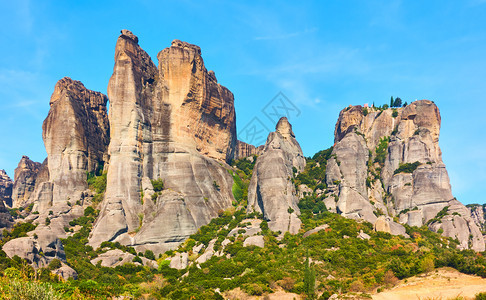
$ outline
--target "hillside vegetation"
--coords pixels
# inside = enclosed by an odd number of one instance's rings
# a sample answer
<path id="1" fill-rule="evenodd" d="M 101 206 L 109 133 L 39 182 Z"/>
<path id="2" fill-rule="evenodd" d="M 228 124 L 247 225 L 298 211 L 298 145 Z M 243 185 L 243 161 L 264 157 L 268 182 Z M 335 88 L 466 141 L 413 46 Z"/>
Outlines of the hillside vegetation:
<path id="1" fill-rule="evenodd" d="M 300 232 L 295 235 L 285 234 L 282 240 L 277 239 L 279 233 L 270 231 L 266 222 L 260 214 L 246 214 L 247 191 L 255 160 L 243 159 L 233 163 L 234 168 L 229 170 L 235 181 L 233 192 L 236 200 L 232 207 L 201 228 L 176 250 L 167 252 L 157 258 L 158 269 L 140 265 L 141 257 L 153 259 L 153 252 L 137 253 L 133 248 L 114 243 L 103 243 L 101 249 L 94 249 L 87 245 L 87 238 L 98 212 L 95 207 L 86 208 L 84 216 L 73 221 L 70 225 L 82 227 L 73 236 L 63 240 L 68 264 L 78 272 L 79 279 L 63 281 L 51 272 L 55 265 L 35 270 L 25 261 L 17 257 L 10 259 L 0 250 L 0 291 L 12 299 L 33 299 L 38 296 L 47 299 L 102 299 L 123 295 L 135 298 L 151 297 L 163 299 L 223 299 L 224 293 L 240 287 L 248 295 L 264 295 L 280 290 L 299 294 L 308 299 L 326 299 L 333 294 L 359 294 L 365 297 L 372 292 L 385 290 L 395 285 L 399 279 L 404 279 L 442 267 L 452 267 L 464 273 L 486 277 L 486 260 L 483 253 L 456 250 L 458 242 L 432 232 L 426 227 L 405 227 L 409 238 L 374 231 L 371 223 L 348 219 L 328 211 L 315 193 L 307 193 L 300 203 L 302 226 Z M 325 167 L 333 149 L 327 149 L 308 159 L 305 171 L 295 177 L 295 185 L 306 184 L 313 190 L 325 190 Z M 116 249 L 137 255 L 132 263 L 110 268 L 94 265 L 89 261 L 110 249 Z M 16 225 L 11 232 L 4 232 L 2 244 L 15 237 L 24 236 L 36 226 L 25 223 Z M 180 270 L 171 268 L 169 259 L 186 252 L 188 256 L 188 266 Z M 262 237 L 265 247 L 243 245 L 250 230 Z M 90 181 L 98 183 L 97 194 L 103 194 L 103 175 Z M 207 261 L 198 260 L 210 246 L 215 252 Z M 305 233 L 319 226 L 323 229 L 312 234 Z M 23 294 L 38 295 L 29 298 Z"/>

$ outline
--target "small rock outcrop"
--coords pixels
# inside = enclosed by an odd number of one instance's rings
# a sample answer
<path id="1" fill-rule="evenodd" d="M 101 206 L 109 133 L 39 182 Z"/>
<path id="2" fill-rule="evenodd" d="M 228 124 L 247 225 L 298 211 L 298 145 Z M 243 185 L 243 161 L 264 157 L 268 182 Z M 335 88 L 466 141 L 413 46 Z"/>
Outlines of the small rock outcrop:
<path id="1" fill-rule="evenodd" d="M 324 202 L 331 211 L 337 212 L 347 217 L 363 219 L 375 224 L 375 228 L 395 234 L 402 234 L 404 228 L 389 217 L 397 217 L 400 223 L 405 223 L 411 226 L 419 226 L 430 224 L 430 228 L 436 231 L 442 228 L 445 236 L 458 238 L 463 248 L 469 248 L 479 251 L 484 251 L 484 241 L 476 225 L 461 203 L 453 199 L 448 175 L 441 157 L 441 151 L 439 147 L 439 137 L 441 118 L 437 106 L 430 100 L 420 100 L 403 107 L 385 109 L 372 107 L 351 106 L 341 111 L 335 130 L 335 142 L 331 159 L 328 160 L 326 180 L 329 196 Z M 431 224 L 427 221 L 434 219 L 441 210 L 449 206 L 450 210 L 442 220 Z M 461 217 L 448 215 L 460 210 Z M 387 215 L 378 220 L 379 215 Z M 469 235 L 473 236 L 469 242 Z"/>
<path id="2" fill-rule="evenodd" d="M 22 156 L 22 157 L 15 171 L 14 176 L 14 182 L 12 194 L 12 207 L 22 207 L 26 206 L 31 203 L 29 201 L 31 195 L 34 191 L 36 183 L 37 177 L 41 167 L 41 163 L 35 162 L 31 160 L 28 156 Z"/>
<path id="3" fill-rule="evenodd" d="M 236 159 L 239 159 L 252 156 L 255 155 L 260 155 L 264 149 L 264 145 L 262 145 L 257 147 L 253 145 L 238 140 L 237 143 Z"/>
<path id="4" fill-rule="evenodd" d="M 54 259 L 58 259 L 63 262 L 66 262 L 65 252 L 60 239 L 55 234 L 47 233 L 37 236 L 23 237 L 11 240 L 4 244 L 2 249 L 10 258 L 16 255 L 26 260 L 36 268 L 45 267 Z"/>
<path id="5" fill-rule="evenodd" d="M 263 152 L 258 158 L 255 165 L 249 187 L 248 196 L 248 211 L 251 212 L 255 211 L 263 214 L 264 218 L 268 221 L 269 228 L 274 231 L 297 233 L 300 228 L 301 222 L 298 216 L 300 213 L 298 206 L 298 199 L 294 185 L 291 180 L 297 173 L 303 171 L 306 162 L 299 144 L 296 139 L 291 126 L 286 117 L 282 117 L 276 125 L 276 131 L 269 134 Z"/>
<path id="6" fill-rule="evenodd" d="M 236 126 L 233 94 L 217 82 L 214 72 L 206 71 L 199 47 L 175 39 L 171 46 L 158 53 L 159 66 L 155 66 L 148 54 L 138 45 L 138 37 L 124 29 L 116 44 L 114 70 L 108 86 L 108 94 L 110 101 L 109 117 L 111 129 L 109 152 L 110 159 L 107 177 L 107 188 L 100 215 L 94 226 L 89 243 L 97 248 L 103 241 L 116 241 L 134 246 L 139 251 L 150 249 L 157 254 L 175 247 L 201 226 L 206 224 L 221 211 L 231 206 L 233 199 L 231 190 L 233 182 L 232 176 L 227 172 L 228 164 L 236 156 Z M 164 191 L 156 191 L 152 184 L 153 179 L 163 181 Z"/>

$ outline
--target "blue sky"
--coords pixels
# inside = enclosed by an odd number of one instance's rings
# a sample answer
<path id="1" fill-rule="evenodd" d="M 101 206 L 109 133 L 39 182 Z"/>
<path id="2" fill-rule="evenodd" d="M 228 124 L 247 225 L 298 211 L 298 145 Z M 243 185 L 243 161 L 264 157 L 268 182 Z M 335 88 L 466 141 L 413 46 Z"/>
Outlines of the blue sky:
<path id="1" fill-rule="evenodd" d="M 263 109 L 281 92 L 299 112 L 291 111 L 289 116 L 298 140 L 307 156 L 333 145 L 334 126 L 340 110 L 350 104 L 387 103 L 392 95 L 409 102 L 418 99 L 434 100 L 440 108 L 442 119 L 440 144 L 450 177 L 454 195 L 464 203 L 484 203 L 486 180 L 486 118 L 483 112 L 486 94 L 486 0 L 444 1 L 214 1 L 38 1 L 18 0 L 0 2 L 0 30 L 2 42 L 0 49 L 0 166 L 11 176 L 22 154 L 41 162 L 46 156 L 41 135 L 41 125 L 49 109 L 49 98 L 57 81 L 65 76 L 82 81 L 87 88 L 105 93 L 113 68 L 114 45 L 121 29 L 131 29 L 139 38 L 139 42 L 157 64 L 156 54 L 176 39 L 200 45 L 207 68 L 215 71 L 219 82 L 229 88 L 235 95 L 238 130 L 243 129 L 249 123 L 273 130 L 274 125 Z"/>

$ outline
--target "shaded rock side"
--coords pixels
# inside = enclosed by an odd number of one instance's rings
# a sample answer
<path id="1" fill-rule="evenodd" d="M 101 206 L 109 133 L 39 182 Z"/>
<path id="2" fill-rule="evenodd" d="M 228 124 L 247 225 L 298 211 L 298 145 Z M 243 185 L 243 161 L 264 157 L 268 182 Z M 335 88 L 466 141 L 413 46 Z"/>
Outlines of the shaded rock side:
<path id="1" fill-rule="evenodd" d="M 453 199 L 447 171 L 442 160 L 439 139 L 441 118 L 437 106 L 430 100 L 419 100 L 404 107 L 384 109 L 371 107 L 351 106 L 341 111 L 335 130 L 335 142 L 332 159 L 328 160 L 326 181 L 331 198 L 337 195 L 337 203 L 332 205 L 330 209 L 348 217 L 361 218 L 374 223 L 377 215 L 385 214 L 391 217 L 398 217 L 401 223 L 406 223 L 411 226 L 421 226 L 436 216 Z M 474 223 L 464 221 L 478 242 L 473 244 L 475 250 L 485 249 L 477 246 L 484 243 L 479 242 L 480 237 L 476 236 L 477 227 Z M 445 236 L 458 236 L 455 234 L 449 233 L 444 230 Z M 326 204 L 333 202 L 329 200 Z"/>
<path id="2" fill-rule="evenodd" d="M 297 233 L 300 228 L 301 222 L 298 216 L 300 213 L 298 206 L 298 199 L 294 185 L 291 180 L 295 175 L 294 169 L 298 172 L 304 171 L 305 163 L 305 159 L 287 118 L 282 117 L 277 124 L 275 132 L 271 132 L 268 137 L 262 155 L 258 157 L 253 172 L 249 187 L 248 196 L 248 211 L 251 212 L 255 211 L 263 214 L 268 223 L 270 229 L 274 231 L 280 231 L 284 233 L 288 231 L 293 234 Z"/>
<path id="3" fill-rule="evenodd" d="M 50 205 L 62 202 L 79 200 L 83 191 L 87 189 L 86 173 L 94 171 L 102 167 L 107 159 L 106 153 L 109 141 L 109 127 L 107 111 L 107 97 L 101 93 L 86 89 L 81 82 L 65 77 L 56 83 L 50 102 L 50 109 L 48 115 L 43 124 L 43 138 L 48 156 L 47 164 L 49 173 L 49 181 L 52 186 L 52 199 Z M 40 209 L 48 205 L 40 203 Z"/>
<path id="4" fill-rule="evenodd" d="M 255 155 L 261 155 L 262 152 L 264 148 L 264 145 L 259 146 L 257 147 L 253 145 L 238 140 L 237 143 L 237 148 L 236 155 L 235 159 L 239 159 L 252 156 Z"/>
<path id="5" fill-rule="evenodd" d="M 158 53 L 159 67 L 155 66 L 149 56 L 138 44 L 138 39 L 129 31 L 123 30 L 116 44 L 114 70 L 108 86 L 110 105 L 109 116 L 111 129 L 109 151 L 110 159 L 107 177 L 107 187 L 100 215 L 90 237 L 90 243 L 96 247 L 104 241 L 117 241 L 135 246 L 138 250 L 149 249 L 157 253 L 173 248 L 203 225 L 207 224 L 219 211 L 230 207 L 233 199 L 231 189 L 233 182 L 226 163 L 235 157 L 236 144 L 234 100 L 231 92 L 217 83 L 214 72 L 208 72 L 204 66 L 199 47 L 177 40 L 173 41 L 171 46 Z M 150 180 L 163 179 L 165 189 L 162 193 L 154 191 Z"/>
<path id="6" fill-rule="evenodd" d="M 0 170 L 0 229 L 8 228 L 12 225 L 13 221 L 12 217 L 7 209 L 6 204 L 10 203 L 11 207 L 12 199 L 11 200 L 13 182 L 4 170 Z"/>
<path id="7" fill-rule="evenodd" d="M 24 207 L 30 204 L 29 199 L 35 188 L 37 177 L 41 167 L 41 163 L 35 162 L 31 160 L 28 156 L 22 156 L 22 157 L 15 171 L 14 176 L 14 182 L 12 194 L 12 207 Z"/>

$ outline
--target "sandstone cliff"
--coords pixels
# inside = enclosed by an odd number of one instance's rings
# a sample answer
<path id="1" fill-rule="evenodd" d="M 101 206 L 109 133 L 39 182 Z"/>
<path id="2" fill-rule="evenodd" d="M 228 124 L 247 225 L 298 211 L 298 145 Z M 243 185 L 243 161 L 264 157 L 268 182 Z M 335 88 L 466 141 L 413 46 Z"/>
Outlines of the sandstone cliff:
<path id="1" fill-rule="evenodd" d="M 386 109 L 351 106 L 341 111 L 335 130 L 335 142 L 332 159 L 328 160 L 326 181 L 331 195 L 325 202 L 327 207 L 348 217 L 361 218 L 374 223 L 378 215 L 385 214 L 411 226 L 421 226 L 428 223 L 430 228 L 437 231 L 442 227 L 444 235 L 459 239 L 463 248 L 471 248 L 478 251 L 484 251 L 484 241 L 478 228 L 462 204 L 453 198 L 448 175 L 441 157 L 441 151 L 438 145 L 441 119 L 438 108 L 432 101 L 422 100 L 413 102 L 405 107 Z M 445 206 L 449 208 L 439 221 L 434 219 Z M 400 233 L 402 229 L 397 229 L 395 233 Z M 390 218 L 389 222 L 394 223 Z"/>
<path id="2" fill-rule="evenodd" d="M 233 199 L 231 189 L 233 182 L 226 163 L 235 157 L 236 135 L 234 101 L 232 93 L 217 82 L 214 72 L 206 70 L 199 47 L 177 40 L 158 54 L 159 66 L 155 66 L 148 55 L 138 44 L 138 38 L 127 30 L 123 30 L 116 44 L 114 70 L 107 89 L 110 102 L 109 118 L 111 129 L 109 151 L 110 159 L 107 177 L 106 197 L 102 204 L 101 212 L 90 237 L 90 243 L 95 247 L 104 241 L 117 241 L 134 246 L 138 249 L 150 249 L 157 253 L 173 248 L 231 204 Z M 164 191 L 155 190 L 150 180 L 162 180 Z"/>
<path id="3" fill-rule="evenodd" d="M 298 232 L 300 228 L 301 222 L 298 216 L 300 213 L 298 206 L 298 199 L 294 185 L 291 179 L 299 172 L 303 171 L 305 164 L 305 159 L 287 118 L 283 117 L 279 121 L 276 126 L 276 131 L 269 134 L 262 153 L 258 158 L 255 165 L 249 187 L 248 194 L 248 211 L 251 212 L 255 211 L 261 213 L 268 222 L 269 227 L 272 231 L 289 232 L 294 234 Z"/>

